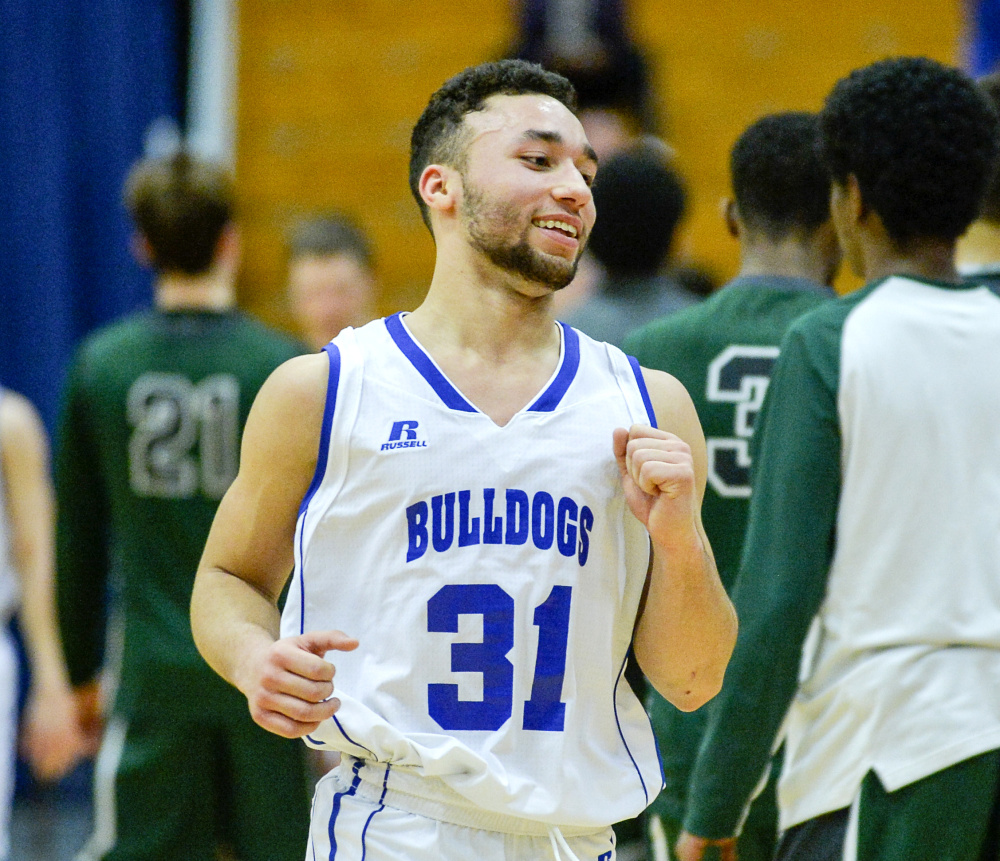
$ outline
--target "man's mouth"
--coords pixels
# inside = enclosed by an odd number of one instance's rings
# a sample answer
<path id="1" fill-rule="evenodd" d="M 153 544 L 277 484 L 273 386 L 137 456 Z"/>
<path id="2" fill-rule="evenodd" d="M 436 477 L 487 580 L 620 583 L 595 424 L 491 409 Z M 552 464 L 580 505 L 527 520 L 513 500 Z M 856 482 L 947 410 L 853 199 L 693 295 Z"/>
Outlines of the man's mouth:
<path id="1" fill-rule="evenodd" d="M 578 235 L 578 231 L 576 227 L 563 221 L 554 219 L 535 219 L 532 223 L 538 227 L 557 230 L 565 235 L 575 239 Z"/>

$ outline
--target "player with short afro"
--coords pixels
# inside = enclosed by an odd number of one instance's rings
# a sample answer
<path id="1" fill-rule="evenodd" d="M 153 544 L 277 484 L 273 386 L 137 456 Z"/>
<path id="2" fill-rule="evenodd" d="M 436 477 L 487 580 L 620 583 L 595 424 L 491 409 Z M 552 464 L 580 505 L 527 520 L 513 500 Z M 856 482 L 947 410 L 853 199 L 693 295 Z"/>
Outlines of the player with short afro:
<path id="1" fill-rule="evenodd" d="M 1000 687 L 983 684 L 1000 670 L 1000 558 L 996 517 L 1000 506 L 1000 438 L 993 429 L 1000 405 L 1000 299 L 984 285 L 962 281 L 955 264 L 956 241 L 977 218 L 1000 147 L 999 116 L 972 80 L 958 70 L 925 58 L 891 58 L 853 72 L 835 85 L 820 115 L 820 152 L 832 176 L 831 213 L 844 255 L 866 286 L 804 314 L 786 332 L 754 430 L 752 490 L 748 527 L 733 595 L 742 627 L 723 690 L 712 708 L 692 775 L 684 827 L 675 855 L 681 861 L 700 861 L 715 846 L 725 861 L 735 860 L 742 815 L 779 739 L 785 751 L 778 787 L 780 840 L 775 861 L 852 858 L 856 861 L 959 861 L 996 859 L 1000 816 Z"/>

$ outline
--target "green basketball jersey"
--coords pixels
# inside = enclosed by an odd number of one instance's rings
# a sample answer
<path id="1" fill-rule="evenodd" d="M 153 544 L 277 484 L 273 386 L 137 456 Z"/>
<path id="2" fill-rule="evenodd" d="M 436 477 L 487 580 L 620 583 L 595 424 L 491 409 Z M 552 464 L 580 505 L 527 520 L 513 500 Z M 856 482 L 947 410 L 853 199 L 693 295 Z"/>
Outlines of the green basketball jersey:
<path id="1" fill-rule="evenodd" d="M 756 416 L 761 407 L 783 334 L 796 318 L 834 295 L 832 291 L 808 280 L 782 277 L 740 277 L 728 283 L 702 303 L 653 322 L 633 333 L 623 346 L 626 352 L 636 357 L 642 366 L 666 371 L 683 383 L 693 400 L 706 437 L 708 457 L 708 481 L 702 511 L 704 523 L 724 586 L 729 590 L 736 578 L 747 520 L 750 494 L 750 444 Z M 648 706 L 663 761 L 665 785 L 653 808 L 665 821 L 678 827 L 683 815 L 690 772 L 704 728 L 704 709 L 689 714 L 678 711 L 655 692 L 650 693 Z M 769 845 L 760 851 L 769 857 Z M 773 811 L 763 819 L 773 821 Z"/>
<path id="2" fill-rule="evenodd" d="M 709 838 L 732 835 L 779 738 L 786 751 L 779 786 L 780 825 L 784 829 L 852 804 L 869 771 L 892 793 L 964 760 L 1000 747 L 1000 688 L 983 680 L 995 678 L 1000 654 L 1000 532 L 1000 438 L 995 430 L 1000 404 L 1000 300 L 987 288 L 892 275 L 803 315 L 786 332 L 754 441 L 755 475 L 744 549 L 733 595 L 741 629 L 721 693 L 713 702 L 692 776 L 686 819 L 690 831 Z"/>
<path id="3" fill-rule="evenodd" d="M 236 474 L 242 430 L 255 395 L 269 374 L 282 362 L 304 352 L 297 343 L 238 312 L 151 312 L 132 316 L 89 336 L 79 348 L 69 373 L 59 431 L 56 462 L 58 506 L 57 557 L 60 628 L 72 680 L 76 685 L 93 678 L 102 665 L 109 597 L 122 633 L 108 642 L 123 642 L 122 654 L 108 657 L 121 665 L 116 708 L 131 713 L 139 704 L 167 712 L 212 710 L 224 701 L 245 709 L 240 696 L 207 666 L 196 650 L 190 630 L 189 603 L 195 572 L 219 501 Z"/>
<path id="4" fill-rule="evenodd" d="M 692 397 L 705 434 L 708 450 L 708 483 L 703 508 L 703 519 L 724 585 L 729 589 L 736 572 L 745 529 L 750 491 L 750 464 L 749 447 L 754 421 L 764 397 L 781 338 L 790 322 L 834 293 L 802 278 L 736 278 L 700 304 L 659 319 L 631 334 L 624 348 L 645 367 L 668 371 L 684 385 Z"/>

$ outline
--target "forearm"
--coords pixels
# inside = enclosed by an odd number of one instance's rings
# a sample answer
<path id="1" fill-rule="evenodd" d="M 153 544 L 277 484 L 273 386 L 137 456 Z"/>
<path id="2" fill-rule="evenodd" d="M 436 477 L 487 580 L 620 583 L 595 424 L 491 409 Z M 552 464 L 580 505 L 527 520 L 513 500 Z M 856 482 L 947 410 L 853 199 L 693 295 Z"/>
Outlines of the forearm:
<path id="1" fill-rule="evenodd" d="M 19 616 L 32 675 L 32 685 L 41 688 L 68 688 L 69 681 L 56 622 L 52 568 L 53 564 L 51 547 L 39 546 L 24 552 L 18 562 L 19 569 L 22 573 L 22 604 Z"/>
<path id="2" fill-rule="evenodd" d="M 668 545 L 654 542 L 647 591 L 635 634 L 634 649 L 637 661 L 654 688 L 681 711 L 692 711 L 712 698 L 720 690 L 726 667 L 735 644 L 737 628 L 736 613 L 721 583 L 707 542 L 697 529 L 690 534 Z"/>
<path id="3" fill-rule="evenodd" d="M 192 630 L 196 646 L 208 664 L 221 676 L 243 692 L 247 692 L 250 682 L 249 668 L 254 655 L 268 648 L 279 638 L 280 616 L 276 601 L 236 575 L 215 566 L 203 566 L 197 574 L 192 595 L 191 608 Z"/>
<path id="4" fill-rule="evenodd" d="M 22 597 L 19 619 L 31 671 L 32 684 L 35 689 L 65 691 L 69 687 L 56 623 L 54 589 L 54 494 L 50 476 L 47 439 L 39 417 L 30 403 L 15 395 L 9 400 L 5 399 L 0 424 L 0 466 L 7 492 L 5 514 L 10 525 L 11 559 L 20 581 Z"/>

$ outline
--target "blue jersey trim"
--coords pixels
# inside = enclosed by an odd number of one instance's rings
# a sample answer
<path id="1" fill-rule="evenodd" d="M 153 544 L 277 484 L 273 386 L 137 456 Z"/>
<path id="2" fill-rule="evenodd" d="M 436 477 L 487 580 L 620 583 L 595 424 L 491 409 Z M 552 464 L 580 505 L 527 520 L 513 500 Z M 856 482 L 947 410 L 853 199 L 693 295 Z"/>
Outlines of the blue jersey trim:
<path id="1" fill-rule="evenodd" d="M 360 749 L 365 751 L 370 754 L 371 758 L 375 759 L 376 757 L 373 751 L 353 740 L 347 733 L 337 717 L 333 715 L 332 719 L 340 732 L 349 743 Z"/>
<path id="2" fill-rule="evenodd" d="M 332 426 L 338 393 L 341 362 L 341 356 L 339 348 L 331 342 L 323 347 L 329 359 L 329 372 L 316 468 L 310 485 L 299 508 L 299 519 L 304 515 L 313 497 L 320 487 L 326 472 Z M 305 607 L 304 588 L 304 579 L 301 575 L 299 579 L 300 597 L 300 634 L 304 633 L 304 611 Z M 304 550 L 302 530 L 299 531 L 299 557 L 304 566 Z"/>
<path id="3" fill-rule="evenodd" d="M 383 782 L 383 786 L 379 801 L 379 806 L 370 814 L 363 827 L 361 836 L 362 852 L 361 861 L 365 861 L 366 853 L 366 836 L 368 828 L 374 816 L 385 808 L 384 799 L 387 792 L 387 785 L 390 765 L 386 764 Z"/>
<path id="4" fill-rule="evenodd" d="M 390 335 L 403 354 L 449 408 L 466 412 L 478 412 L 445 377 L 422 348 L 413 339 L 407 331 L 401 320 L 401 312 L 386 318 L 385 324 Z"/>
<path id="5" fill-rule="evenodd" d="M 623 743 L 639 779 L 646 799 L 646 806 L 650 803 L 649 794 L 644 779 L 622 731 L 617 706 L 617 691 L 623 677 L 628 658 L 628 653 L 625 658 L 620 669 L 613 693 L 614 699 L 614 711 L 616 723 L 620 737 Z"/>
<path id="6" fill-rule="evenodd" d="M 335 831 L 336 821 L 340 811 L 341 801 L 344 796 L 354 796 L 361 781 L 359 774 L 362 761 L 357 759 L 353 767 L 353 779 L 350 788 L 345 792 L 338 792 L 334 794 L 330 819 L 328 826 L 328 834 L 330 846 L 329 861 L 335 861 L 337 850 L 337 845 Z"/>
<path id="7" fill-rule="evenodd" d="M 369 754 L 370 758 L 377 759 L 373 751 L 358 743 L 348 735 L 337 717 L 334 714 L 331 718 L 343 737 L 352 745 L 357 748 L 364 751 Z M 304 737 L 314 744 L 328 748 L 327 742 L 317 739 L 310 735 Z"/>
<path id="8" fill-rule="evenodd" d="M 571 327 L 559 322 L 563 335 L 563 356 L 561 365 L 551 384 L 528 409 L 537 412 L 551 412 L 557 407 L 574 379 L 580 364 L 580 353 L 579 334 Z"/>
<path id="9" fill-rule="evenodd" d="M 658 428 L 656 417 L 638 360 L 631 356 L 627 356 L 634 373 L 638 387 L 652 427 Z"/>

